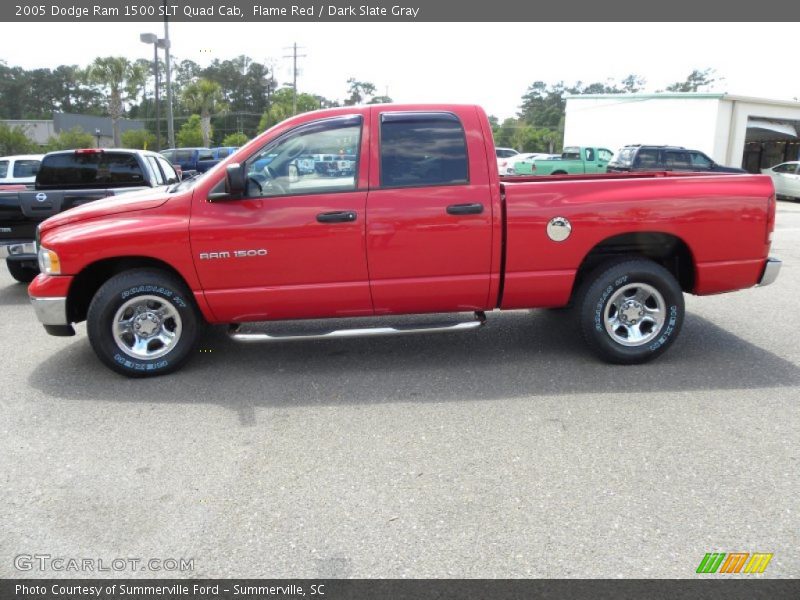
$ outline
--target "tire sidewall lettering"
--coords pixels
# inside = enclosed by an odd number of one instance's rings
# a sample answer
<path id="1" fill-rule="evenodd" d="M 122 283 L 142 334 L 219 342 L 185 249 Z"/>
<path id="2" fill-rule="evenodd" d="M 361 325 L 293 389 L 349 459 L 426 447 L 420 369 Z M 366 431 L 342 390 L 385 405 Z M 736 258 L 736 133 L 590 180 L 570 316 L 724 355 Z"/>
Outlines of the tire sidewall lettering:
<path id="1" fill-rule="evenodd" d="M 678 318 L 678 309 L 677 305 L 671 305 L 668 310 L 669 318 L 664 329 L 658 339 L 647 347 L 651 351 L 655 351 L 668 341 L 676 326 Z"/>
<path id="2" fill-rule="evenodd" d="M 169 361 L 165 359 L 162 359 L 155 362 L 147 363 L 133 360 L 129 357 L 123 356 L 122 354 L 116 353 L 113 357 L 115 362 L 124 367 L 133 371 L 154 371 L 162 369 L 169 365 Z"/>
<path id="3" fill-rule="evenodd" d="M 120 293 L 120 297 L 123 301 L 128 299 L 133 296 L 140 294 L 155 294 L 160 295 L 171 300 L 174 304 L 180 308 L 186 308 L 187 304 L 186 301 L 172 290 L 162 286 L 152 285 L 142 285 L 129 288 Z"/>
<path id="4" fill-rule="evenodd" d="M 626 284 L 629 278 L 627 274 L 616 279 L 613 284 L 606 287 L 595 306 L 594 319 L 595 328 L 599 333 L 605 330 L 602 322 L 602 318 L 606 302 L 610 295 L 622 286 Z"/>

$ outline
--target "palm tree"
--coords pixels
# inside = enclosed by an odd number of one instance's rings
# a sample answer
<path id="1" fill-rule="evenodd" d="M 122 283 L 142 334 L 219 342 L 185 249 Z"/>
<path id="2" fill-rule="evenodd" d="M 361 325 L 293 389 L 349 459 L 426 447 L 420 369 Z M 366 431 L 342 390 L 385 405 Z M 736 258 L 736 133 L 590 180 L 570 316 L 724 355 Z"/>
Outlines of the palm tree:
<path id="1" fill-rule="evenodd" d="M 118 147 L 121 143 L 119 127 L 119 120 L 123 115 L 125 108 L 124 103 L 137 97 L 143 85 L 147 75 L 146 70 L 140 65 L 133 64 L 124 57 L 99 57 L 87 68 L 86 78 L 90 84 L 100 87 L 107 96 L 107 110 L 112 122 L 114 145 Z"/>
<path id="2" fill-rule="evenodd" d="M 203 142 L 206 147 L 210 145 L 211 130 L 211 126 L 210 122 L 212 113 L 217 113 L 224 112 L 226 107 L 223 103 L 224 99 L 220 85 L 216 82 L 205 79 L 199 79 L 186 86 L 182 96 L 183 102 L 190 111 L 199 111 L 201 120 L 201 130 L 203 137 Z"/>

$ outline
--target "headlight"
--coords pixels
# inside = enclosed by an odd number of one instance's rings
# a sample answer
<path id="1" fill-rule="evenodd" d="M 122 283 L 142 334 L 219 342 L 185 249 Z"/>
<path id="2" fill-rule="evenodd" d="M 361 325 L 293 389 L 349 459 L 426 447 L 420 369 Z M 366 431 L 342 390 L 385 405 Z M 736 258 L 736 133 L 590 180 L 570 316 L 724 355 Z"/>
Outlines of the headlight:
<path id="1" fill-rule="evenodd" d="M 61 271 L 60 261 L 58 256 L 55 252 L 44 247 L 40 246 L 37 255 L 39 268 L 41 272 L 50 275 L 58 275 Z"/>

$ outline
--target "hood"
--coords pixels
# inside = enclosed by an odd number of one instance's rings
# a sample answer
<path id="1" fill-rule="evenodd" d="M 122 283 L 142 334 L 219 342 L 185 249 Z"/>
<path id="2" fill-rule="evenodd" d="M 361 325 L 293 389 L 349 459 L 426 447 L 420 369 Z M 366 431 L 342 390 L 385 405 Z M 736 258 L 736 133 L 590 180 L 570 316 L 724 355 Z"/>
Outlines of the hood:
<path id="1" fill-rule="evenodd" d="M 40 224 L 39 229 L 42 232 L 67 224 L 115 214 L 156 208 L 164 204 L 170 197 L 165 186 L 157 188 L 130 192 L 90 202 L 63 212 L 47 219 Z"/>

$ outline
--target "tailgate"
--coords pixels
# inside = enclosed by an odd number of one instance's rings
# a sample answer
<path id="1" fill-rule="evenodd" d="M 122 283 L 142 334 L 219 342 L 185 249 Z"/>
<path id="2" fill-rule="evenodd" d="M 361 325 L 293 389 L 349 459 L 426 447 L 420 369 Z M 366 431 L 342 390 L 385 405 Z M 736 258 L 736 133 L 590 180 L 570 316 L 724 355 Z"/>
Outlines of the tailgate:
<path id="1" fill-rule="evenodd" d="M 20 206 L 19 193 L 13 192 L 0 193 L 0 241 L 6 240 L 34 239 L 36 223 L 31 222 L 27 220 Z"/>
<path id="2" fill-rule="evenodd" d="M 34 239 L 36 226 L 47 218 L 74 207 L 106 197 L 114 192 L 114 190 L 99 189 L 101 190 L 47 191 L 35 191 L 0 194 L 0 240 Z"/>
<path id="3" fill-rule="evenodd" d="M 19 192 L 21 210 L 26 218 L 41 221 L 49 217 L 69 209 L 86 203 L 104 198 L 111 194 L 110 190 L 101 189 L 97 190 L 83 190 Z"/>

